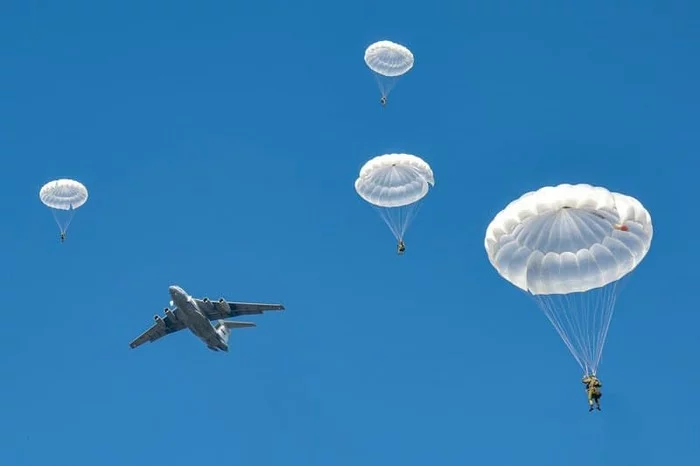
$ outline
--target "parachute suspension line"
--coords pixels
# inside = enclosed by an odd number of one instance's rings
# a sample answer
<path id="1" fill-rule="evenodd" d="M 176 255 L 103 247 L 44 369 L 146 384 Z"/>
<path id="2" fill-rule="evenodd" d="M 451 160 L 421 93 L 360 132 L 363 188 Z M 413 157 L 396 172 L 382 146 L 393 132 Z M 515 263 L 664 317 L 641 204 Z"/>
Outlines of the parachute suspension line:
<path id="1" fill-rule="evenodd" d="M 575 306 L 572 310 L 567 304 L 568 299 L 568 295 L 546 295 L 544 296 L 537 296 L 538 303 L 545 314 L 555 328 L 575 359 L 585 372 L 588 372 L 588 364 L 584 357 L 581 353 L 585 351 L 585 347 L 581 339 L 581 334 L 579 318 L 581 317 L 579 310 Z"/>
<path id="2" fill-rule="evenodd" d="M 390 229 L 397 240 L 401 240 L 401 231 L 395 226 L 391 216 L 391 208 L 387 208 L 373 205 L 373 207 L 378 213 L 384 222 Z"/>
<path id="3" fill-rule="evenodd" d="M 401 220 L 407 216 L 403 212 L 412 206 L 392 207 L 377 207 L 375 206 L 385 224 L 389 227 L 395 237 L 398 241 L 402 240 L 406 230 L 405 223 L 406 222 Z"/>
<path id="4" fill-rule="evenodd" d="M 537 304 L 545 314 L 548 319 L 552 324 L 562 340 L 563 340 L 569 350 L 576 360 L 579 365 L 583 368 L 584 364 L 574 348 L 571 341 L 568 337 L 567 333 L 562 325 L 558 320 L 554 318 L 556 311 L 555 307 L 546 299 L 539 295 L 533 295 L 534 298 Z"/>
<path id="5" fill-rule="evenodd" d="M 599 331 L 597 336 L 599 341 L 601 342 L 595 355 L 594 363 L 595 363 L 592 375 L 596 375 L 596 372 L 602 358 L 603 348 L 607 338 L 618 296 L 627 283 L 631 273 L 624 276 L 622 278 L 607 285 L 600 290 L 601 302 L 601 308 L 605 311 L 601 315 Z M 591 290 L 595 292 L 596 290 Z"/>
<path id="6" fill-rule="evenodd" d="M 51 208 L 52 214 L 59 228 L 61 233 L 66 233 L 67 229 L 71 222 L 75 213 L 75 209 L 71 207 L 69 210 L 57 209 Z M 60 214 L 66 212 L 65 216 Z"/>
<path id="7" fill-rule="evenodd" d="M 385 76 L 375 72 L 372 72 L 376 80 L 381 93 L 382 97 L 387 97 L 393 89 L 396 84 L 398 77 L 393 77 Z"/>
<path id="8" fill-rule="evenodd" d="M 373 206 L 377 211 L 384 222 L 390 229 L 397 240 L 400 241 L 404 239 L 405 232 L 416 217 L 422 203 L 422 199 L 416 202 L 405 206 L 397 207 L 385 207 Z"/>
<path id="9" fill-rule="evenodd" d="M 399 240 L 401 239 L 401 232 L 396 228 L 391 220 L 390 207 L 381 207 L 374 205 L 372 205 L 384 222 L 389 228 L 396 239 Z"/>
<path id="10" fill-rule="evenodd" d="M 602 287 L 585 292 L 557 295 L 534 295 L 535 300 L 562 339 L 573 356 L 586 375 L 595 375 L 601 360 L 604 346 L 611 323 L 619 290 L 619 280 Z"/>
<path id="11" fill-rule="evenodd" d="M 609 291 L 608 293 L 604 293 L 603 300 L 601 304 L 602 311 L 600 318 L 600 325 L 597 337 L 597 339 L 600 343 L 597 348 L 597 351 L 594 355 L 594 369 L 592 375 L 596 375 L 597 369 L 602 358 L 603 347 L 604 347 L 612 320 L 613 315 L 619 291 L 619 280 L 608 285 Z"/>
<path id="12" fill-rule="evenodd" d="M 402 225 L 403 232 L 405 232 L 416 217 L 420 208 L 422 204 L 423 199 L 422 199 L 406 207 L 406 215 Z"/>

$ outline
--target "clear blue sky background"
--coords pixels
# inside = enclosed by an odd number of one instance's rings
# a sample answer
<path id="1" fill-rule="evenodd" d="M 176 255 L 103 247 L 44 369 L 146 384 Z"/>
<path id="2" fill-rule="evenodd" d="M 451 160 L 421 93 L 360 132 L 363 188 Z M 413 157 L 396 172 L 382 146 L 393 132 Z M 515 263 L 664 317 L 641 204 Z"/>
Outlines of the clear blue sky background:
<path id="1" fill-rule="evenodd" d="M 3 319 L 0 329 L 0 464 L 9 466 L 184 465 L 443 465 L 700 465 L 697 275 L 698 81 L 700 3 L 689 1 L 566 2 L 270 1 L 67 1 L 5 1 L 0 8 L 0 155 L 2 162 L 0 252 Z M 496 275 L 483 248 L 484 229 L 497 212 L 523 192 L 562 182 L 587 182 L 636 196 L 653 215 L 655 234 L 650 253 L 629 281 L 619 300 L 600 371 L 605 387 L 602 412 L 588 413 L 579 368 L 534 301 Z M 259 327 L 234 332 L 229 354 L 213 353 L 186 331 L 131 351 L 128 345 L 169 302 L 168 285 L 177 283 L 196 296 L 285 303 L 288 311 L 254 318 Z M 418 154 L 432 165 L 437 181 L 407 235 L 407 255 L 397 258 L 394 239 L 377 214 L 356 195 L 352 185 L 363 162 L 376 155 L 397 151 Z M 376 83 L 363 61 L 364 48 L 382 38 L 408 45 L 416 56 L 415 68 L 401 79 L 382 110 Z M 41 184 L 59 177 L 77 178 L 90 189 L 90 201 L 77 212 L 64 245 L 49 210 L 37 199 Z"/>

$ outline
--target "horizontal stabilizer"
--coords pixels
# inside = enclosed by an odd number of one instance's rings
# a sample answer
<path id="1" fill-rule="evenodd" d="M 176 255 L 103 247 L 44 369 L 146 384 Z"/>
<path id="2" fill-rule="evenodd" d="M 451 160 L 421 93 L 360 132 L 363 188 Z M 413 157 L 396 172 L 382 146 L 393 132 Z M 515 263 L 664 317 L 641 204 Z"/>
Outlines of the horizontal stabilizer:
<path id="1" fill-rule="evenodd" d="M 256 327 L 256 324 L 251 322 L 226 321 L 222 321 L 222 324 L 228 329 L 240 328 L 251 327 Z"/>

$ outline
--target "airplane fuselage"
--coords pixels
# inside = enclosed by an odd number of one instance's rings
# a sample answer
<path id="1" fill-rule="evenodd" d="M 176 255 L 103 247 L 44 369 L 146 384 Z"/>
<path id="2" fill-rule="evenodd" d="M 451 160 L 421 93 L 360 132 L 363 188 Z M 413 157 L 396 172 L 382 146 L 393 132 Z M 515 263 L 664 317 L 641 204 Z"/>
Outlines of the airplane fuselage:
<path id="1" fill-rule="evenodd" d="M 169 291 L 173 302 L 176 308 L 174 313 L 176 317 L 183 322 L 192 333 L 206 344 L 208 348 L 217 351 L 228 351 L 228 345 L 215 329 L 208 318 L 200 311 L 195 300 L 183 290 L 176 286 L 171 286 Z"/>

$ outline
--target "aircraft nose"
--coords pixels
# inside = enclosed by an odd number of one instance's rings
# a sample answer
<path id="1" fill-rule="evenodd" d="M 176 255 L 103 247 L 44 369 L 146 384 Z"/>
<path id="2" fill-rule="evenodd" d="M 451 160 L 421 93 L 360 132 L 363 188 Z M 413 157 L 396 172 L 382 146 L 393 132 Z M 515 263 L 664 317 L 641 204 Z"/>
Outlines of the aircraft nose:
<path id="1" fill-rule="evenodd" d="M 180 294 L 180 289 L 178 286 L 174 286 L 174 285 L 169 287 L 169 292 L 172 297 L 174 297 L 179 294 Z"/>

